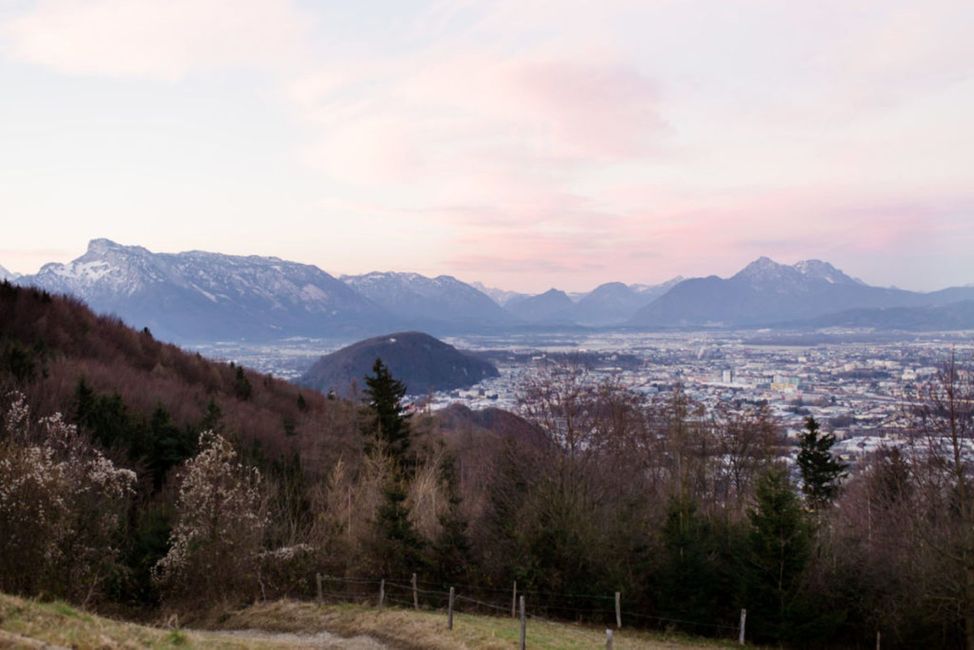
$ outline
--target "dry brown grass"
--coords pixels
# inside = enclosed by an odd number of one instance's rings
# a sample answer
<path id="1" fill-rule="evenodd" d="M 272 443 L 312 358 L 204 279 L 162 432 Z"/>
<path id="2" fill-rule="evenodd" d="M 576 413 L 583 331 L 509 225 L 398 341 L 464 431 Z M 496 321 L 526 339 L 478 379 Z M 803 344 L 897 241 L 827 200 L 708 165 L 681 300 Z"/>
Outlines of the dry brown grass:
<path id="1" fill-rule="evenodd" d="M 64 648 L 117 650 L 142 648 L 165 649 L 197 648 L 227 650 L 249 650 L 261 648 L 342 648 L 348 650 L 376 650 L 386 647 L 408 650 L 505 650 L 517 647 L 518 625 L 514 619 L 457 613 L 452 631 L 447 630 L 445 613 L 439 612 L 345 604 L 317 606 L 311 603 L 280 601 L 258 604 L 230 614 L 214 615 L 206 626 L 214 629 L 208 631 L 166 629 L 123 622 L 86 613 L 62 602 L 45 603 L 0 594 L 0 650 L 11 648 Z M 578 650 L 605 647 L 604 629 L 548 621 L 530 620 L 528 627 L 528 648 L 548 650 Z M 733 646 L 727 643 L 662 636 L 622 629 L 615 637 L 615 648 L 619 650 L 708 649 Z"/>
<path id="2" fill-rule="evenodd" d="M 248 628 L 286 632 L 310 633 L 324 629 L 346 636 L 367 635 L 404 650 L 450 650 L 454 649 L 505 650 L 517 647 L 519 629 L 516 621 L 510 618 L 463 614 L 455 615 L 453 631 L 447 630 L 445 613 L 386 607 L 382 609 L 350 604 L 317 605 L 291 601 L 278 601 L 258 604 L 233 614 L 221 622 L 220 626 L 227 629 Z M 530 620 L 528 624 L 528 647 L 534 649 L 557 650 L 578 650 L 605 647 L 605 633 L 603 629 L 548 621 Z M 734 647 L 729 643 L 705 640 L 691 640 L 628 630 L 616 631 L 614 642 L 615 650 L 648 650 Z"/>
<path id="3" fill-rule="evenodd" d="M 0 594 L 0 648 L 67 648 L 109 650 L 122 650 L 148 648 L 164 649 L 202 648 L 224 650 L 248 650 L 256 648 L 295 648 L 294 644 L 213 634 L 164 629 L 122 622 L 89 614 L 60 601 L 46 603 Z"/>

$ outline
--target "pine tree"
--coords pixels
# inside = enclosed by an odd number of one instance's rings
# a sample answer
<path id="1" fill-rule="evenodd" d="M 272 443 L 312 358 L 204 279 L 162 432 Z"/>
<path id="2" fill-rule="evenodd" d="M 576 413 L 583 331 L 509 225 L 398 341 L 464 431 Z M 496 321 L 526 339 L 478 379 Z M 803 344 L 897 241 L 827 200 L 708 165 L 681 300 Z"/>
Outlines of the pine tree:
<path id="1" fill-rule="evenodd" d="M 402 401 L 406 393 L 406 386 L 401 382 L 393 378 L 385 364 L 378 357 L 373 366 L 373 375 L 365 377 L 366 386 L 365 397 L 368 415 L 363 426 L 363 433 L 366 437 L 366 453 L 374 453 L 377 442 L 390 455 L 404 473 L 408 476 L 414 464 L 410 456 L 411 437 L 410 417 L 407 413 Z"/>
<path id="2" fill-rule="evenodd" d="M 653 581 L 661 614 L 674 620 L 691 621 L 704 621 L 713 616 L 713 612 L 718 611 L 730 588 L 721 571 L 719 546 L 712 524 L 698 511 L 696 503 L 692 499 L 673 497 L 668 505 L 666 519 L 661 532 L 662 547 L 656 577 Z M 689 623 L 679 625 L 687 632 L 706 633 L 707 629 Z"/>
<path id="3" fill-rule="evenodd" d="M 441 467 L 441 480 L 446 486 L 448 497 L 448 509 L 439 517 L 441 531 L 433 543 L 432 549 L 431 568 L 436 580 L 444 586 L 451 585 L 467 581 L 471 559 L 471 547 L 468 535 L 468 522 L 462 511 L 462 500 L 459 489 L 456 467 L 452 457 L 446 457 Z"/>
<path id="4" fill-rule="evenodd" d="M 838 493 L 840 481 L 846 472 L 846 465 L 840 461 L 830 452 L 835 442 L 835 436 L 829 433 L 821 435 L 819 423 L 812 417 L 807 417 L 805 430 L 800 437 L 800 450 L 796 459 L 802 476 L 802 490 L 808 502 L 814 510 L 820 510 L 832 502 Z"/>
<path id="5" fill-rule="evenodd" d="M 377 536 L 370 555 L 378 561 L 378 568 L 381 574 L 394 580 L 404 578 L 413 572 L 421 572 L 424 565 L 423 556 L 425 546 L 424 542 L 409 519 L 409 510 L 405 502 L 407 497 L 403 480 L 392 478 L 384 488 L 384 502 L 380 505 L 375 523 Z"/>
<path id="6" fill-rule="evenodd" d="M 366 438 L 366 452 L 371 455 L 378 453 L 388 454 L 392 461 L 391 473 L 384 489 L 384 502 L 379 508 L 375 524 L 377 536 L 374 557 L 380 558 L 382 575 L 400 577 L 419 570 L 423 562 L 424 543 L 409 519 L 409 510 L 406 504 L 406 483 L 412 475 L 415 464 L 410 454 L 411 432 L 409 417 L 402 402 L 406 389 L 404 384 L 394 378 L 380 359 L 376 359 L 372 376 L 366 376 L 366 416 L 362 431 Z"/>
<path id="7" fill-rule="evenodd" d="M 799 632 L 796 626 L 805 618 L 806 606 L 801 600 L 799 591 L 802 578 L 811 553 L 811 532 L 799 499 L 792 486 L 785 469 L 774 468 L 761 478 L 756 489 L 756 505 L 748 514 L 751 527 L 747 545 L 746 601 L 749 610 L 748 629 L 753 631 L 756 640 L 780 642 L 795 638 Z"/>
<path id="8" fill-rule="evenodd" d="M 237 365 L 236 369 L 233 387 L 234 393 L 239 400 L 246 401 L 250 401 L 252 394 L 252 387 L 244 371 L 243 367 Z"/>

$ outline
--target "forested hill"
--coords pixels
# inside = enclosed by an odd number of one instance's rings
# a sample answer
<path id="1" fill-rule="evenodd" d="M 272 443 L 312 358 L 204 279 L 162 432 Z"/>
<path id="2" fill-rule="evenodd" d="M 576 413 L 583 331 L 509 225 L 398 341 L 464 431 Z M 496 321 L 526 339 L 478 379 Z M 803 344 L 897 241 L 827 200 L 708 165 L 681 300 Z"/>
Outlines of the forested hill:
<path id="1" fill-rule="evenodd" d="M 498 370 L 490 363 L 461 351 L 427 334 L 419 332 L 401 332 L 364 340 L 322 357 L 298 380 L 300 384 L 325 392 L 332 391 L 340 395 L 349 395 L 362 388 L 362 378 L 368 374 L 377 358 L 381 358 L 395 376 L 404 383 L 409 395 L 423 395 L 429 392 L 469 387 L 486 378 L 499 376 Z"/>
<path id="2" fill-rule="evenodd" d="M 78 300 L 5 283 L 0 284 L 0 381 L 9 388 L 14 384 L 26 395 L 34 411 L 41 415 L 59 411 L 72 418 L 78 414 L 80 396 L 93 411 L 82 415 L 102 421 L 89 423 L 99 432 L 104 447 L 126 447 L 133 442 L 116 437 L 172 437 L 171 445 L 182 445 L 175 440 L 192 439 L 202 426 L 220 428 L 269 454 L 298 450 L 310 465 L 323 453 L 340 455 L 345 447 L 360 446 L 351 404 L 327 400 L 318 393 L 228 363 L 216 362 L 156 340 L 149 331 L 134 331 L 116 318 L 96 315 Z M 321 448 L 326 436 L 328 450 Z"/>
<path id="3" fill-rule="evenodd" d="M 201 429 L 214 427 L 234 437 L 244 448 L 257 450 L 269 458 L 298 454 L 305 469 L 325 468 L 340 457 L 358 457 L 363 446 L 359 429 L 359 405 L 345 400 L 328 400 L 319 392 L 227 363 L 214 361 L 155 339 L 149 330 L 134 330 L 115 317 L 97 315 L 77 299 L 0 282 L 0 394 L 16 388 L 25 394 L 38 416 L 60 411 L 89 430 L 103 447 L 134 451 L 139 458 L 154 453 L 168 457 L 167 468 L 188 454 Z M 449 418 L 432 426 L 439 438 L 470 423 Z M 492 428 L 489 423 L 476 424 L 482 432 Z M 511 413 L 507 419 L 524 422 Z"/>

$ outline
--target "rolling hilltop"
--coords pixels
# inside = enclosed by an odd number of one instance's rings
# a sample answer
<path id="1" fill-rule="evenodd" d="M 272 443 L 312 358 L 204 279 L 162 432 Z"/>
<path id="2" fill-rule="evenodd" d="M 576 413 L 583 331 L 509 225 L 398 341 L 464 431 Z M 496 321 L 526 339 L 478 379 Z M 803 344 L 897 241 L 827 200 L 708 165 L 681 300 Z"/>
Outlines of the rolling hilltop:
<path id="1" fill-rule="evenodd" d="M 429 335 L 418 332 L 401 332 L 364 340 L 322 357 L 298 380 L 299 384 L 327 393 L 333 391 L 340 395 L 350 395 L 363 388 L 362 378 L 369 374 L 376 359 L 381 358 L 392 374 L 405 384 L 409 395 L 422 395 L 435 391 L 469 387 L 486 378 L 498 376 L 498 371 L 492 364 L 467 354 Z"/>

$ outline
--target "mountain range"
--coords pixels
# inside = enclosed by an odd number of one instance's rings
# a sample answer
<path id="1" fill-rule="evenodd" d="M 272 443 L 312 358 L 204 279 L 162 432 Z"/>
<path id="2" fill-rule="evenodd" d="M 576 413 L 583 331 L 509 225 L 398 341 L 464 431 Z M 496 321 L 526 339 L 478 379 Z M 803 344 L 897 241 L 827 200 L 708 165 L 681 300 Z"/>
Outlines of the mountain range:
<path id="1" fill-rule="evenodd" d="M 516 325 L 516 318 L 487 295 L 470 285 L 446 275 L 430 278 L 414 273 L 374 272 L 368 274 L 353 276 L 342 276 L 341 280 L 360 294 L 379 305 L 402 324 L 418 329 L 429 330 L 440 330 L 458 327 L 469 330 Z"/>
<path id="2" fill-rule="evenodd" d="M 728 279 L 712 276 L 682 281 L 634 315 L 627 324 L 634 327 L 747 327 L 789 324 L 851 309 L 871 309 L 934 306 L 974 298 L 974 289 L 960 287 L 929 293 L 914 292 L 898 289 L 874 287 L 847 275 L 830 264 L 816 260 L 803 261 L 791 266 L 780 264 L 762 256 Z"/>
<path id="3" fill-rule="evenodd" d="M 898 328 L 904 322 L 925 322 L 928 329 L 935 329 L 943 316 L 943 329 L 964 328 L 963 308 L 929 311 L 974 298 L 974 286 L 957 287 L 926 293 L 870 286 L 823 261 L 811 260 L 785 266 L 763 256 L 731 277 L 676 278 L 659 285 L 630 285 L 612 281 L 583 294 L 570 294 L 554 288 L 535 296 L 466 283 L 447 275 L 432 278 L 414 273 L 379 272 L 336 278 L 317 267 L 270 257 L 225 255 L 211 252 L 155 253 L 143 248 L 96 238 L 82 256 L 66 264 L 48 263 L 35 275 L 18 276 L 0 268 L 0 279 L 78 297 L 98 312 L 114 314 L 136 328 L 148 327 L 157 337 L 176 342 L 202 342 L 239 339 L 268 340 L 293 336 L 351 339 L 392 331 L 421 330 L 436 334 L 485 333 L 523 328 L 580 327 L 624 327 L 638 329 L 721 327 L 827 327 L 832 316 L 859 310 L 854 319 L 865 327 Z M 889 309 L 922 309 L 913 320 Z"/>
<path id="4" fill-rule="evenodd" d="M 342 282 L 317 267 L 269 257 L 225 255 L 196 251 L 173 254 L 151 252 L 139 246 L 123 246 L 102 238 L 91 241 L 84 255 L 66 264 L 51 263 L 43 266 L 36 275 L 17 278 L 17 284 L 36 286 L 52 292 L 73 295 L 85 301 L 95 311 L 114 314 L 135 328 L 147 327 L 161 339 L 177 341 L 200 341 L 243 338 L 258 339 L 292 336 L 357 333 L 364 324 L 382 320 L 383 310 Z"/>

